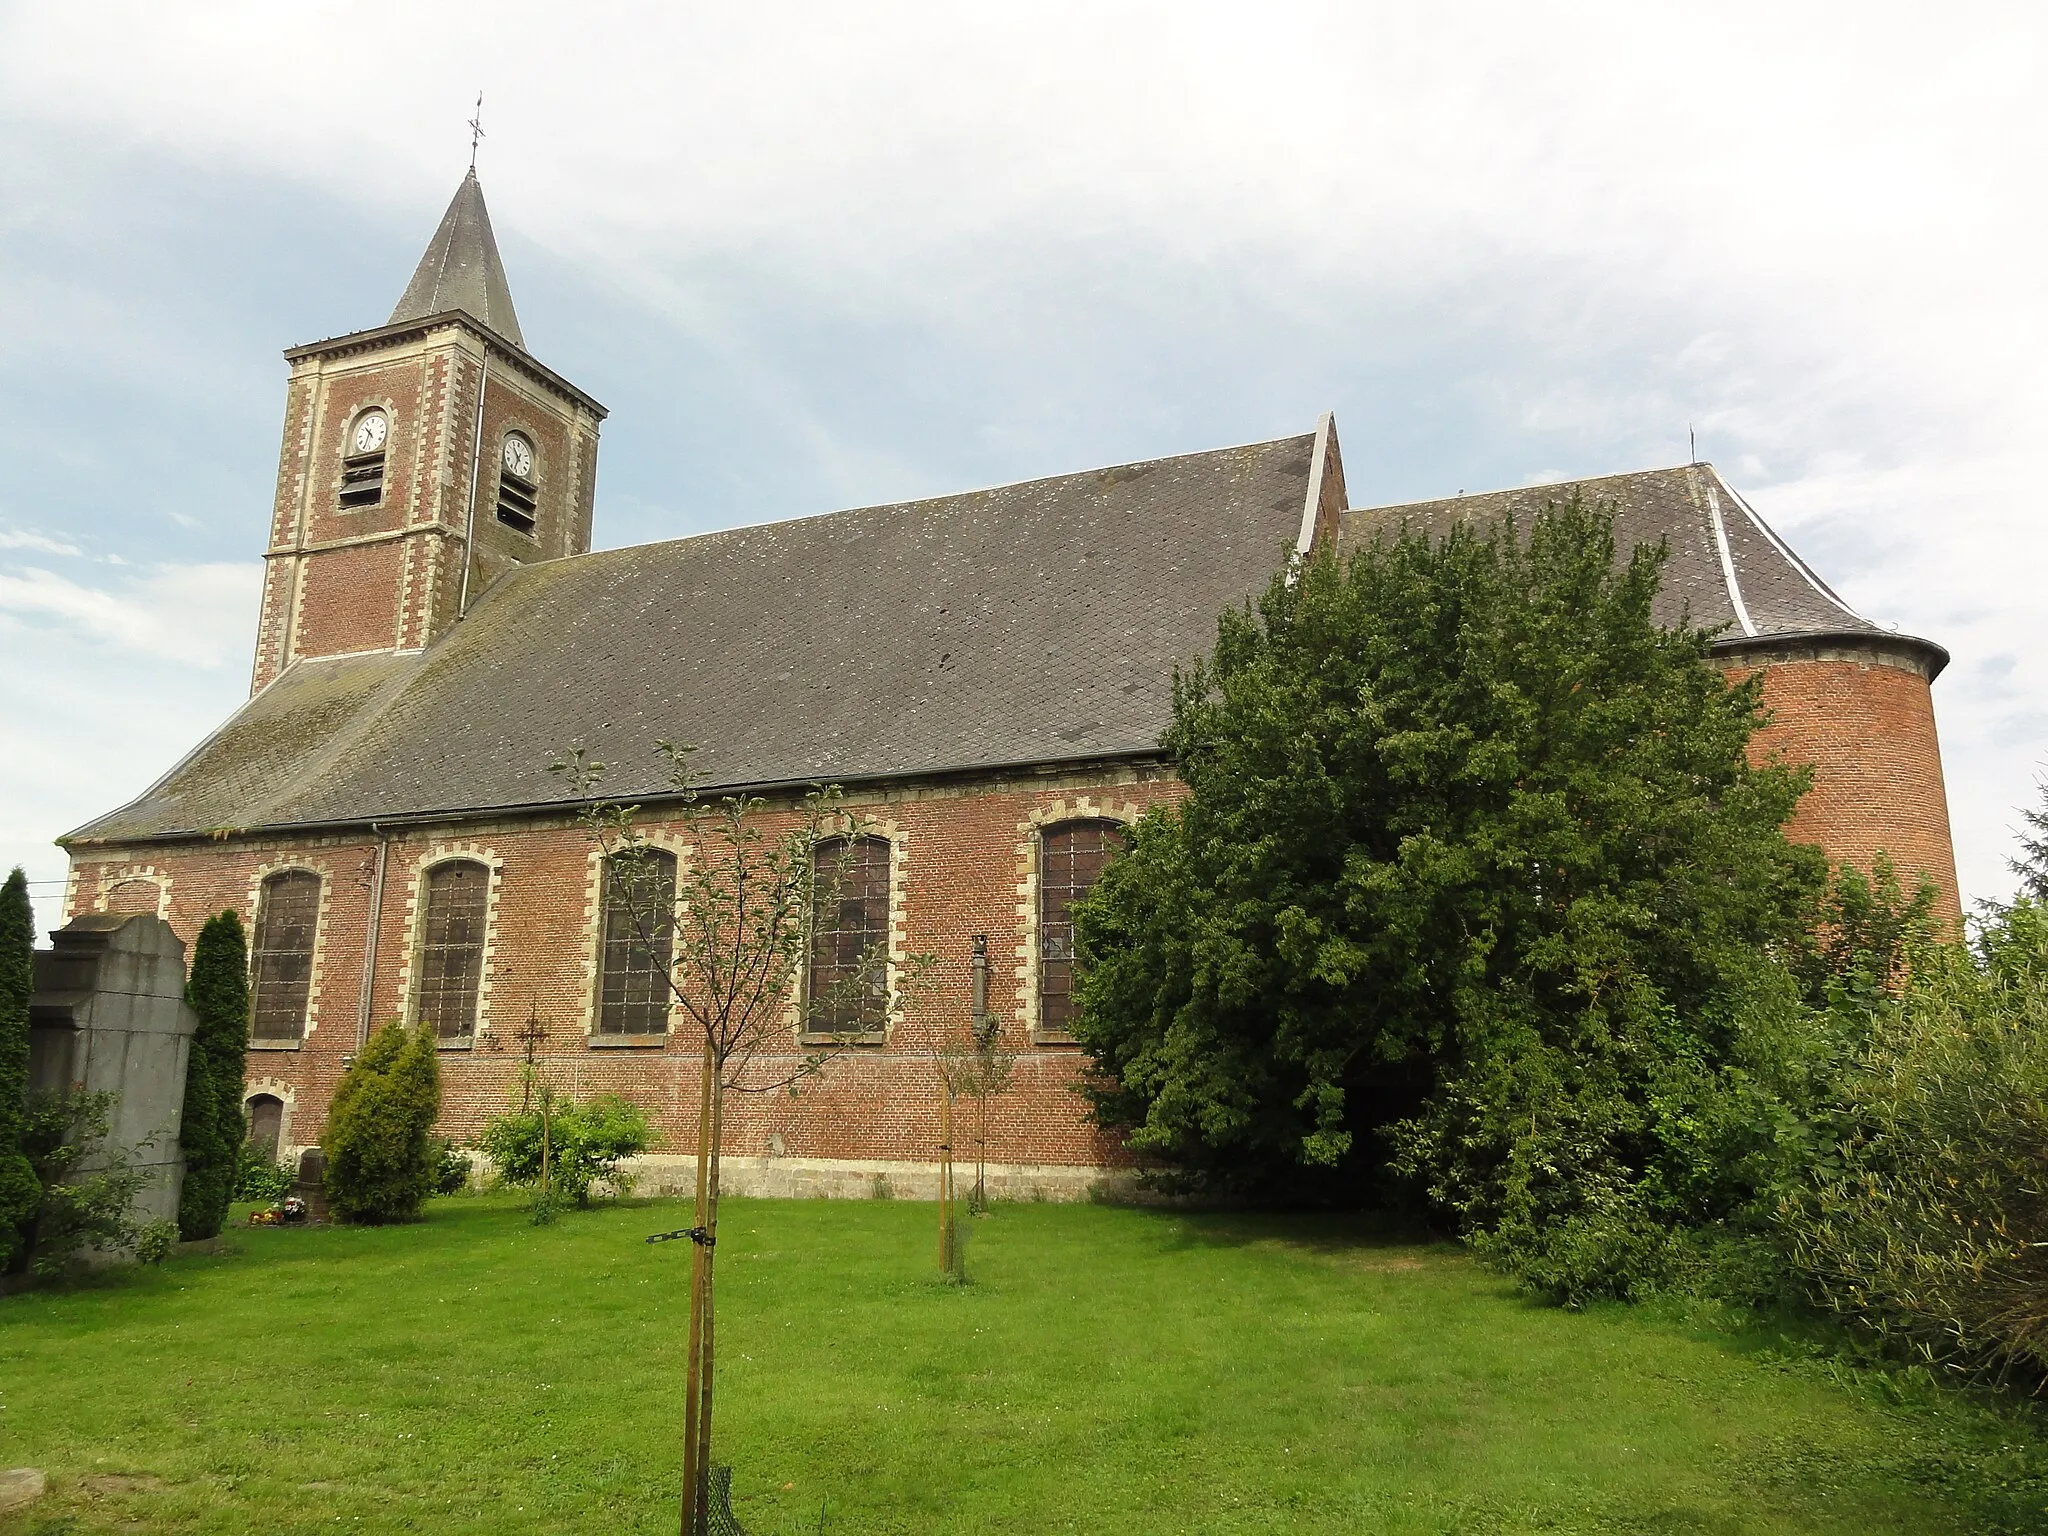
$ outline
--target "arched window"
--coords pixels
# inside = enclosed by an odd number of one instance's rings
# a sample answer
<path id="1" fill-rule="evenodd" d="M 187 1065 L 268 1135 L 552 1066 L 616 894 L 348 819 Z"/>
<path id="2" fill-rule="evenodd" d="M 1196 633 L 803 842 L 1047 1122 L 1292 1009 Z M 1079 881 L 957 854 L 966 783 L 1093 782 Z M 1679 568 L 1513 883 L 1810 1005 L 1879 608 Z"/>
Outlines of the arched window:
<path id="1" fill-rule="evenodd" d="M 672 956 L 677 863 L 674 854 L 644 845 L 606 860 L 597 1034 L 612 1037 L 662 1035 L 666 1030 L 672 1000 L 668 979 Z"/>
<path id="2" fill-rule="evenodd" d="M 282 1100 L 273 1095 L 260 1093 L 250 1097 L 245 1106 L 247 1125 L 247 1142 L 271 1162 L 277 1161 L 280 1146 L 284 1106 Z"/>
<path id="3" fill-rule="evenodd" d="M 890 843 L 882 837 L 866 836 L 824 840 L 815 854 L 811 946 L 808 970 L 806 1032 L 813 1034 L 881 1036 L 886 1024 L 888 993 L 887 963 L 890 895 Z"/>
<path id="4" fill-rule="evenodd" d="M 117 882 L 106 892 L 105 911 L 118 914 L 156 914 L 160 911 L 161 887 L 156 881 L 145 878 L 132 878 Z"/>
<path id="5" fill-rule="evenodd" d="M 265 877 L 260 889 L 252 963 L 251 1036 L 255 1042 L 295 1045 L 303 1039 L 309 1000 L 321 888 L 321 876 L 308 870 L 286 870 Z"/>
<path id="6" fill-rule="evenodd" d="M 1110 859 L 1124 848 L 1127 834 L 1122 824 L 1104 820 L 1070 821 L 1042 829 L 1039 840 L 1038 897 L 1038 1030 L 1042 1038 L 1069 1039 L 1074 1015 L 1074 933 L 1070 908 L 1088 892 Z"/>
<path id="7" fill-rule="evenodd" d="M 442 1044 L 466 1044 L 474 1036 L 482 968 L 490 871 L 486 865 L 468 859 L 439 863 L 426 872 L 425 906 L 414 1017 L 417 1024 L 431 1028 Z"/>

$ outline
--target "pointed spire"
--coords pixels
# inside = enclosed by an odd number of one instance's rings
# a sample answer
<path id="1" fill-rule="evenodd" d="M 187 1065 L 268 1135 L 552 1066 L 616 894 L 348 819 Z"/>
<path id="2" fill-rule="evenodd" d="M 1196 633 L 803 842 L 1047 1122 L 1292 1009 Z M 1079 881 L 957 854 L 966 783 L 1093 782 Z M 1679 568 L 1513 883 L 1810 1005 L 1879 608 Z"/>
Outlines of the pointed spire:
<path id="1" fill-rule="evenodd" d="M 393 324 L 460 309 L 523 348 L 523 340 L 481 189 L 473 165 L 454 197 L 389 322 Z"/>

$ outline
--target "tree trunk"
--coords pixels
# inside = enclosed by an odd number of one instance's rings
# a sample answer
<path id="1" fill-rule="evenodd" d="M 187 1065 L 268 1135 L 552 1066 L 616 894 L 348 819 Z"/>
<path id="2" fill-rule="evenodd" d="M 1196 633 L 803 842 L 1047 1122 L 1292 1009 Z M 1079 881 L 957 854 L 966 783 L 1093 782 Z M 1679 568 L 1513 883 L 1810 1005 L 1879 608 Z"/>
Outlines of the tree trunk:
<path id="1" fill-rule="evenodd" d="M 953 1094 L 950 1084 L 942 1079 L 941 1134 L 939 1172 L 939 1256 L 942 1275 L 952 1276 L 955 1270 L 952 1195 Z"/>
<path id="2" fill-rule="evenodd" d="M 702 1365 L 700 1383 L 700 1408 L 697 1423 L 700 1493 L 699 1536 L 709 1533 L 709 1490 L 712 1444 L 712 1422 L 715 1376 L 715 1254 L 719 1192 L 719 1173 L 723 1091 L 722 1064 L 712 1087 L 706 1212 L 700 1224 L 705 1227 L 705 1239 L 697 1248 L 703 1259 L 702 1296 Z"/>
<path id="3" fill-rule="evenodd" d="M 976 1171 L 974 1201 L 974 1209 L 977 1214 L 985 1214 L 988 1206 L 985 1184 L 985 1165 L 988 1095 L 984 1078 L 984 1090 L 976 1096 L 977 1131 L 976 1136 Z"/>
<path id="4" fill-rule="evenodd" d="M 689 1334 L 685 1394 L 684 1458 L 680 1536 L 706 1536 L 704 1491 L 708 1475 L 700 1455 L 700 1391 L 704 1370 L 706 1245 L 693 1241 L 688 1311 Z M 712 1139 L 715 1066 L 707 1040 L 701 1079 L 695 1217 L 696 1226 L 705 1228 L 709 1214 L 708 1199 Z"/>

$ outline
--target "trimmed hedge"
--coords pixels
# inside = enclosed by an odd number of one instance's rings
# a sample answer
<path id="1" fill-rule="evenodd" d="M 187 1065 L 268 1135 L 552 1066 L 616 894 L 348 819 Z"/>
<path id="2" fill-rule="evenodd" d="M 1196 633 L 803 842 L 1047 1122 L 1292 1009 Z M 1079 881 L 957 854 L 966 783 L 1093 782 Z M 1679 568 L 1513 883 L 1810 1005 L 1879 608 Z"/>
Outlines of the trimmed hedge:
<path id="1" fill-rule="evenodd" d="M 331 1211 L 340 1221 L 379 1223 L 412 1219 L 435 1188 L 440 1149 L 430 1136 L 440 1105 L 436 1040 L 425 1027 L 411 1033 L 394 1022 L 378 1032 L 359 1055 L 336 1090 L 322 1139 L 326 1167 L 324 1184 Z"/>

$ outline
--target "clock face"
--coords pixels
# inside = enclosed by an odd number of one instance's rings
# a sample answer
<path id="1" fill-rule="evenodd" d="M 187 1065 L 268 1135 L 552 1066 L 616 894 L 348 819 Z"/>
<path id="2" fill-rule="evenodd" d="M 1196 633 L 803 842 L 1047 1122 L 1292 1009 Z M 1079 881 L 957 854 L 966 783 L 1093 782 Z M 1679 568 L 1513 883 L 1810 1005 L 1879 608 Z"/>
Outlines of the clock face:
<path id="1" fill-rule="evenodd" d="M 533 465 L 533 451 L 531 446 L 524 438 L 517 435 L 507 435 L 503 445 L 503 465 L 508 472 L 523 479 L 530 476 Z"/>
<path id="2" fill-rule="evenodd" d="M 361 417 L 355 427 L 351 440 L 353 451 L 357 453 L 372 453 L 382 449 L 387 438 L 388 426 L 385 416 L 380 412 L 372 411 Z"/>

